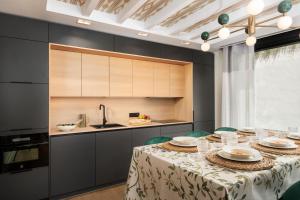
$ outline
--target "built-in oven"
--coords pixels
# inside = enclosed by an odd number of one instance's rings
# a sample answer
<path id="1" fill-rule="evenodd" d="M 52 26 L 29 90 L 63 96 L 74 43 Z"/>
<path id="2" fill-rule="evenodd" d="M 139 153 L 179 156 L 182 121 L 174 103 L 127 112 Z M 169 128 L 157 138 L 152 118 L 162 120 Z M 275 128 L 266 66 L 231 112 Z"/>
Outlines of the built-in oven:
<path id="1" fill-rule="evenodd" d="M 48 166 L 49 162 L 49 140 L 48 133 L 34 133 L 36 134 L 16 135 L 0 136 L 0 173 L 4 173 L 8 172 L 12 173 L 16 173 L 30 170 L 37 167 Z"/>

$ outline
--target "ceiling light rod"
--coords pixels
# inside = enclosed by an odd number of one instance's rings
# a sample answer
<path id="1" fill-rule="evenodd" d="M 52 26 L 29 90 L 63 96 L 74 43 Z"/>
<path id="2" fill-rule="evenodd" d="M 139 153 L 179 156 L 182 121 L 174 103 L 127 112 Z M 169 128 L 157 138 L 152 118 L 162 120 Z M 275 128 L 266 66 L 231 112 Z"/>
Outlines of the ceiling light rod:
<path id="1" fill-rule="evenodd" d="M 231 33 L 236 32 L 241 30 L 245 30 L 245 32 L 248 36 L 245 43 L 249 46 L 255 45 L 257 39 L 255 35 L 257 27 L 274 27 L 274 25 L 264 25 L 262 24 L 273 20 L 278 19 L 277 23 L 277 27 L 282 30 L 285 30 L 291 28 L 298 28 L 292 26 L 292 18 L 286 14 L 292 9 L 292 0 L 284 0 L 279 3 L 277 10 L 280 14 L 279 16 L 273 17 L 258 23 L 256 23 L 256 16 L 261 13 L 264 9 L 264 0 L 251 0 L 247 6 L 247 10 L 249 15 L 248 20 L 248 25 L 238 25 L 234 24 L 232 25 L 228 24 L 229 22 L 229 15 L 225 13 L 221 14 L 218 18 L 218 23 L 223 27 L 218 30 L 218 37 L 209 38 L 210 34 L 206 31 L 201 34 L 201 37 L 204 42 L 200 48 L 204 51 L 208 51 L 210 47 L 209 41 L 214 40 L 219 38 L 224 40 L 228 38 Z M 237 27 L 243 28 L 232 32 L 228 28 Z"/>

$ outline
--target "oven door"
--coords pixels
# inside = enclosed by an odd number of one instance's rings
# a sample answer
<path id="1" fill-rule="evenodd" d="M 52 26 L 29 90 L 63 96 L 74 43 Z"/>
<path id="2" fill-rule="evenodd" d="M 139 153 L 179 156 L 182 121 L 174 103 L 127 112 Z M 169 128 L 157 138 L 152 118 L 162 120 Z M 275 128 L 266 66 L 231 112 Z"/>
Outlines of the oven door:
<path id="1" fill-rule="evenodd" d="M 31 170 L 33 168 L 44 166 L 47 166 L 49 162 L 48 160 L 49 156 L 48 155 L 49 151 L 48 146 L 48 142 L 44 142 L 42 143 L 33 144 L 13 145 L 7 146 L 3 147 L 2 145 L 1 149 L 0 158 L 1 165 L 0 163 L 0 172 L 3 173 L 7 172 L 14 173 Z"/>

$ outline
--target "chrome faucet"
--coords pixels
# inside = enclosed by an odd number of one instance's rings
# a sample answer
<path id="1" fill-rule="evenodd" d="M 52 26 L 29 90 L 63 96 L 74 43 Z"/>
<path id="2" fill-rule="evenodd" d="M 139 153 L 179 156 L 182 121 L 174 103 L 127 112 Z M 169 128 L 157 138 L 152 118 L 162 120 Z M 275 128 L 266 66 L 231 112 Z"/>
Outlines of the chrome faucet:
<path id="1" fill-rule="evenodd" d="M 103 120 L 102 125 L 102 126 L 106 126 L 105 125 L 107 122 L 106 116 L 105 111 L 106 113 L 105 109 L 105 105 L 101 104 L 100 103 L 99 110 L 102 110 L 103 108 L 103 117 L 102 122 Z"/>

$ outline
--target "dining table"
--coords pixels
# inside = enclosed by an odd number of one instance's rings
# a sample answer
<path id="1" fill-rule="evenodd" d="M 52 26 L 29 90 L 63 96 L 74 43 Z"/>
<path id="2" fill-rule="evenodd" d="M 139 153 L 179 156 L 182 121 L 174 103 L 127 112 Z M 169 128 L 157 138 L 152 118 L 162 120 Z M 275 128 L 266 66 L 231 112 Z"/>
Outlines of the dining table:
<path id="1" fill-rule="evenodd" d="M 273 165 L 270 169 L 254 170 L 240 170 L 222 166 L 209 161 L 205 155 L 197 152 L 180 152 L 163 149 L 161 144 L 134 147 L 131 164 L 126 185 L 126 190 L 125 199 L 130 200 L 137 200 L 141 199 L 150 200 L 175 200 L 179 199 L 192 200 L 278 200 L 290 186 L 300 180 L 300 155 L 266 154 L 262 154 L 272 160 Z"/>

